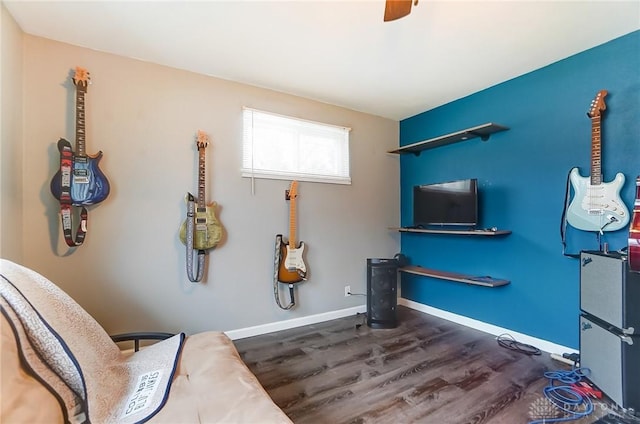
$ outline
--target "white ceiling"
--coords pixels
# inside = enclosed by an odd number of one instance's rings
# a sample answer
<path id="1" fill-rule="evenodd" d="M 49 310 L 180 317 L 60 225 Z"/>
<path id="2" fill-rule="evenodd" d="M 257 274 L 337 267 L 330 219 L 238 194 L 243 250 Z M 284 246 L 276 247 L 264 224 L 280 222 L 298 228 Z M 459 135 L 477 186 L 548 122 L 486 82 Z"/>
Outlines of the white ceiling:
<path id="1" fill-rule="evenodd" d="M 62 1 L 2 0 L 11 14 L 26 33 L 93 49 L 297 95 L 397 120 L 406 118 L 531 71 L 640 28 L 640 1 L 551 1 L 421 0 L 409 16 L 392 22 L 383 22 L 384 0 L 211 1 Z"/>

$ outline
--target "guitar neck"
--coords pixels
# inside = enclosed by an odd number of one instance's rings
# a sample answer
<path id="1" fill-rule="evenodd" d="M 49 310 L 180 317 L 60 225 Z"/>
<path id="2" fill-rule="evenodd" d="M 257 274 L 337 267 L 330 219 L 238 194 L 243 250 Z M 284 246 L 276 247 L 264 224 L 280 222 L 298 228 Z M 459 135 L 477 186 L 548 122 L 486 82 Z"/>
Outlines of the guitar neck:
<path id="1" fill-rule="evenodd" d="M 290 200 L 290 210 L 289 217 L 290 221 L 289 238 L 289 245 L 292 249 L 297 247 L 296 230 L 296 216 L 297 210 L 296 197 L 292 196 Z"/>
<path id="2" fill-rule="evenodd" d="M 592 124 L 591 159 L 591 177 L 590 175 L 591 185 L 600 185 L 602 182 L 601 161 L 602 163 L 601 146 L 601 116 L 599 115 L 591 118 Z"/>
<path id="3" fill-rule="evenodd" d="M 601 116 L 599 115 L 591 118 L 592 124 L 592 132 L 591 155 L 591 185 L 600 185 L 602 182 L 601 163 L 602 159 L 601 150 Z"/>
<path id="4" fill-rule="evenodd" d="M 85 93 L 79 89 L 76 89 L 76 149 L 75 156 L 82 157 L 86 157 L 85 140 L 86 135 L 85 126 Z"/>
<path id="5" fill-rule="evenodd" d="M 205 194 L 206 190 L 205 189 L 206 174 L 205 165 L 206 167 L 205 158 L 205 147 L 198 147 L 199 156 L 199 160 L 198 183 L 198 208 L 203 209 L 206 207 Z"/>

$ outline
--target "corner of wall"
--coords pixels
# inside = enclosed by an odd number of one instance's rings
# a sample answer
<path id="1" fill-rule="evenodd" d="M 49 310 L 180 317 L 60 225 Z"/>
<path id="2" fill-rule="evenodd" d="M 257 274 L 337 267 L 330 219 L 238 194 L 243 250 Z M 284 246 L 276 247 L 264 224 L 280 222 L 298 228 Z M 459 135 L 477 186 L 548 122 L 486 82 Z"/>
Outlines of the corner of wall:
<path id="1" fill-rule="evenodd" d="M 0 7 L 0 54 L 1 74 L 0 87 L 1 94 L 0 109 L 0 216 L 0 257 L 21 261 L 23 257 L 22 231 L 23 225 L 22 213 L 23 161 L 22 141 L 23 133 L 22 91 L 23 83 L 23 32 L 2 3 Z"/>

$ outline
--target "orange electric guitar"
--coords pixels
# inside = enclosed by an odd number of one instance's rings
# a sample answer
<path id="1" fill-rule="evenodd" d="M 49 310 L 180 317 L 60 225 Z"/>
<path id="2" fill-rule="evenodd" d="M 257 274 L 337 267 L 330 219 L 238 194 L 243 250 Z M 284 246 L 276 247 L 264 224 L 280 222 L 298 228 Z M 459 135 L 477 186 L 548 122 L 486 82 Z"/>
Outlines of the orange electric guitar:
<path id="1" fill-rule="evenodd" d="M 629 267 L 631 271 L 640 272 L 640 176 L 638 176 L 636 180 L 636 198 L 634 204 L 633 215 L 633 219 L 629 230 L 628 247 Z"/>
<path id="2" fill-rule="evenodd" d="M 303 256 L 305 246 L 303 241 L 297 246 L 296 233 L 296 215 L 297 181 L 293 181 L 288 192 L 288 196 L 290 204 L 290 210 L 289 215 L 290 223 L 290 227 L 288 243 L 283 242 L 280 247 L 281 251 L 280 256 L 280 261 L 278 271 L 278 281 L 285 283 L 295 283 L 303 281 L 306 277 L 307 271 Z"/>

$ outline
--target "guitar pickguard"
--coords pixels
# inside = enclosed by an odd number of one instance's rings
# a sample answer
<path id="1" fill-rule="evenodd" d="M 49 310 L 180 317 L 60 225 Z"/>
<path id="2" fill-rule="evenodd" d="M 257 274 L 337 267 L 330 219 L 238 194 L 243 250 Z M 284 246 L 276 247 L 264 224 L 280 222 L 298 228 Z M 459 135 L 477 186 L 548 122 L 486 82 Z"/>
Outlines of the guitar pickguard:
<path id="1" fill-rule="evenodd" d="M 306 266 L 303 260 L 304 247 L 305 249 L 304 243 L 301 242 L 299 248 L 294 249 L 289 245 L 286 246 L 286 257 L 284 263 L 285 268 L 289 271 L 298 271 L 306 275 Z"/>
<path id="2" fill-rule="evenodd" d="M 574 197 L 567 210 L 567 222 L 575 228 L 586 231 L 616 231 L 626 226 L 630 219 L 628 209 L 620 197 L 619 193 L 625 181 L 623 173 L 618 173 L 613 181 L 596 185 L 591 185 L 590 178 L 581 176 L 577 168 L 573 168 L 570 173 L 570 181 L 575 193 Z"/>
<path id="3" fill-rule="evenodd" d="M 307 271 L 303 258 L 304 249 L 305 247 L 304 242 L 300 242 L 300 247 L 294 249 L 288 244 L 282 243 L 281 250 L 281 258 L 278 273 L 278 280 L 283 283 L 296 283 L 305 280 Z"/>

